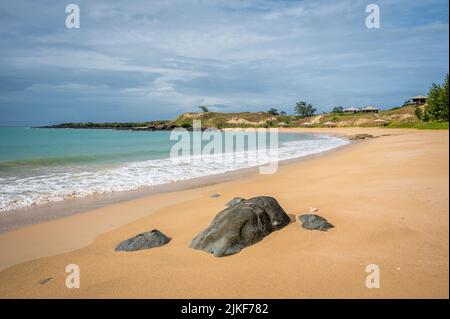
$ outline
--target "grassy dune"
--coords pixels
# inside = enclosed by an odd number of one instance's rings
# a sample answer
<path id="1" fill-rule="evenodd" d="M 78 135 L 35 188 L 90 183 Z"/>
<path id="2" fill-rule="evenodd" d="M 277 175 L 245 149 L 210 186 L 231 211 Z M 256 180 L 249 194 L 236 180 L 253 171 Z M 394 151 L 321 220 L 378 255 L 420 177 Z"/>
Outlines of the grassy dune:
<path id="1" fill-rule="evenodd" d="M 330 122 L 337 127 L 369 127 L 384 126 L 390 128 L 406 128 L 429 129 L 448 129 L 448 122 L 423 122 L 419 120 L 415 114 L 415 106 L 405 106 L 403 107 L 397 107 L 377 113 L 329 113 L 303 118 L 293 115 L 273 115 L 263 112 L 220 113 L 216 112 L 194 113 L 185 113 L 179 116 L 173 123 L 178 126 L 188 127 L 192 126 L 192 121 L 196 119 L 202 121 L 202 126 L 207 128 L 248 127 L 321 127 L 328 126 L 324 123 Z M 387 122 L 375 122 L 380 119 Z"/>

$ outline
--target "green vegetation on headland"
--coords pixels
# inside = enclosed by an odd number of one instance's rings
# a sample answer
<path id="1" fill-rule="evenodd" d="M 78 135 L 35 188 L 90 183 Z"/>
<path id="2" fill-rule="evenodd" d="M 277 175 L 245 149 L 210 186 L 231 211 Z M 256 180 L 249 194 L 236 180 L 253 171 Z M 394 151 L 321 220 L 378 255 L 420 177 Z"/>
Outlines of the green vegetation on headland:
<path id="1" fill-rule="evenodd" d="M 427 105 L 423 108 L 415 108 L 415 114 L 418 118 L 424 122 L 434 121 L 443 122 L 449 122 L 449 76 L 447 75 L 443 84 L 441 85 L 433 83 L 429 91 L 427 101 Z"/>
<path id="2" fill-rule="evenodd" d="M 386 127 L 390 128 L 412 128 L 417 129 L 438 130 L 448 130 L 449 128 L 449 122 L 437 122 L 434 121 L 430 122 L 420 122 L 413 124 L 408 123 L 402 124 L 391 123 Z"/>
<path id="3" fill-rule="evenodd" d="M 135 130 L 145 130 L 149 131 L 160 130 L 168 130 L 179 127 L 191 129 L 194 120 L 201 120 L 202 128 L 240 128 L 299 127 L 371 127 L 380 126 L 390 128 L 441 129 L 448 129 L 449 113 L 448 75 L 442 85 L 432 84 L 427 97 L 422 97 L 427 103 L 406 103 L 402 106 L 384 110 L 379 110 L 371 106 L 362 109 L 352 108 L 345 108 L 341 106 L 333 107 L 329 113 L 316 114 L 316 108 L 310 103 L 302 101 L 295 104 L 295 114 L 289 115 L 275 108 L 271 108 L 266 112 L 249 112 L 229 113 L 211 112 L 207 106 L 199 106 L 200 112 L 193 112 L 181 114 L 176 120 L 120 123 L 65 123 L 44 127 L 57 128 L 81 128 L 104 129 Z"/>

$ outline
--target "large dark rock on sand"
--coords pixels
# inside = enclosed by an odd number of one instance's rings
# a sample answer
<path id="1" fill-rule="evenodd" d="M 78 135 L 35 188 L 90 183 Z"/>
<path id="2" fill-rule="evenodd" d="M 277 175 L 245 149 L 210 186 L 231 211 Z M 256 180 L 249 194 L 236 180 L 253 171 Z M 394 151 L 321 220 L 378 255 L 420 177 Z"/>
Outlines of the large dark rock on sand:
<path id="1" fill-rule="evenodd" d="M 324 218 L 318 215 L 312 214 L 305 214 L 298 217 L 298 218 L 302 223 L 302 227 L 309 230 L 313 230 L 326 231 L 329 229 L 335 227 Z"/>
<path id="2" fill-rule="evenodd" d="M 115 249 L 117 251 L 134 251 L 162 246 L 168 243 L 171 239 L 159 231 L 155 229 L 154 230 L 147 232 L 139 234 L 133 237 L 121 242 Z"/>
<path id="3" fill-rule="evenodd" d="M 290 219 L 275 199 L 271 197 L 261 196 L 242 201 L 235 205 L 225 209 L 216 215 L 209 227 L 207 228 L 193 239 L 189 247 L 205 251 L 212 254 L 217 257 L 225 256 L 235 254 L 239 252 L 244 248 L 260 241 L 272 232 L 281 229 L 290 223 Z"/>

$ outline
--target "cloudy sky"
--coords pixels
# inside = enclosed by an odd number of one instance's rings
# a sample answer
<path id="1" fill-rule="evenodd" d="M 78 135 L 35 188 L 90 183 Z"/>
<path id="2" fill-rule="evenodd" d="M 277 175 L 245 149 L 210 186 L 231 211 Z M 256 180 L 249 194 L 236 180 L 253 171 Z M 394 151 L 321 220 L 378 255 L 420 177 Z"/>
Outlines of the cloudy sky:
<path id="1" fill-rule="evenodd" d="M 198 105 L 209 105 L 213 111 L 261 111 L 274 106 L 291 113 L 296 100 L 310 101 L 322 112 L 334 106 L 361 106 L 371 104 L 386 108 L 399 105 L 411 95 L 426 94 L 431 82 L 441 82 L 448 71 L 449 41 L 448 0 L 386 1 L 333 0 L 289 1 L 247 0 L 119 1 L 104 0 L 74 1 L 49 1 L 1 0 L 0 5 L 0 125 L 34 125 L 81 121 L 137 121 L 157 119 L 171 119 L 181 112 L 194 111 Z M 67 29 L 65 7 L 71 2 L 79 5 L 81 13 L 81 29 Z M 366 29 L 366 6 L 370 3 L 378 3 L 381 13 L 381 29 Z"/>

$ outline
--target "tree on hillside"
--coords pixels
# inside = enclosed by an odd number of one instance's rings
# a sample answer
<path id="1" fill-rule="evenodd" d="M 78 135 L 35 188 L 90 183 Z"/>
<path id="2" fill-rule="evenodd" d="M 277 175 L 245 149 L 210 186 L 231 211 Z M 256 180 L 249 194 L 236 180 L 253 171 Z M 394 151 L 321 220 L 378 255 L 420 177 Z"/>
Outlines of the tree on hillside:
<path id="1" fill-rule="evenodd" d="M 301 102 L 296 103 L 295 109 L 295 113 L 299 115 L 302 118 L 312 116 L 316 111 L 316 110 L 311 103 L 307 103 L 303 101 L 299 101 Z"/>
<path id="2" fill-rule="evenodd" d="M 431 119 L 438 121 L 449 121 L 449 84 L 448 82 L 449 78 L 448 73 L 442 85 L 433 83 L 429 91 L 427 100 L 428 106 L 427 110 Z"/>
<path id="3" fill-rule="evenodd" d="M 336 106 L 338 107 L 334 107 L 332 110 L 333 113 L 343 113 L 344 109 L 342 106 Z"/>
<path id="4" fill-rule="evenodd" d="M 268 114 L 273 115 L 279 115 L 279 113 L 277 109 L 275 108 L 270 108 L 267 112 Z"/>
<path id="5" fill-rule="evenodd" d="M 279 115 L 285 116 L 288 114 L 284 111 L 280 111 Z"/>
<path id="6" fill-rule="evenodd" d="M 423 115 L 423 112 L 421 108 L 416 106 L 414 112 L 417 118 L 421 120 Z"/>
<path id="7" fill-rule="evenodd" d="M 203 112 L 204 113 L 210 112 L 209 111 L 209 110 L 207 106 L 203 105 L 197 107 Z"/>

